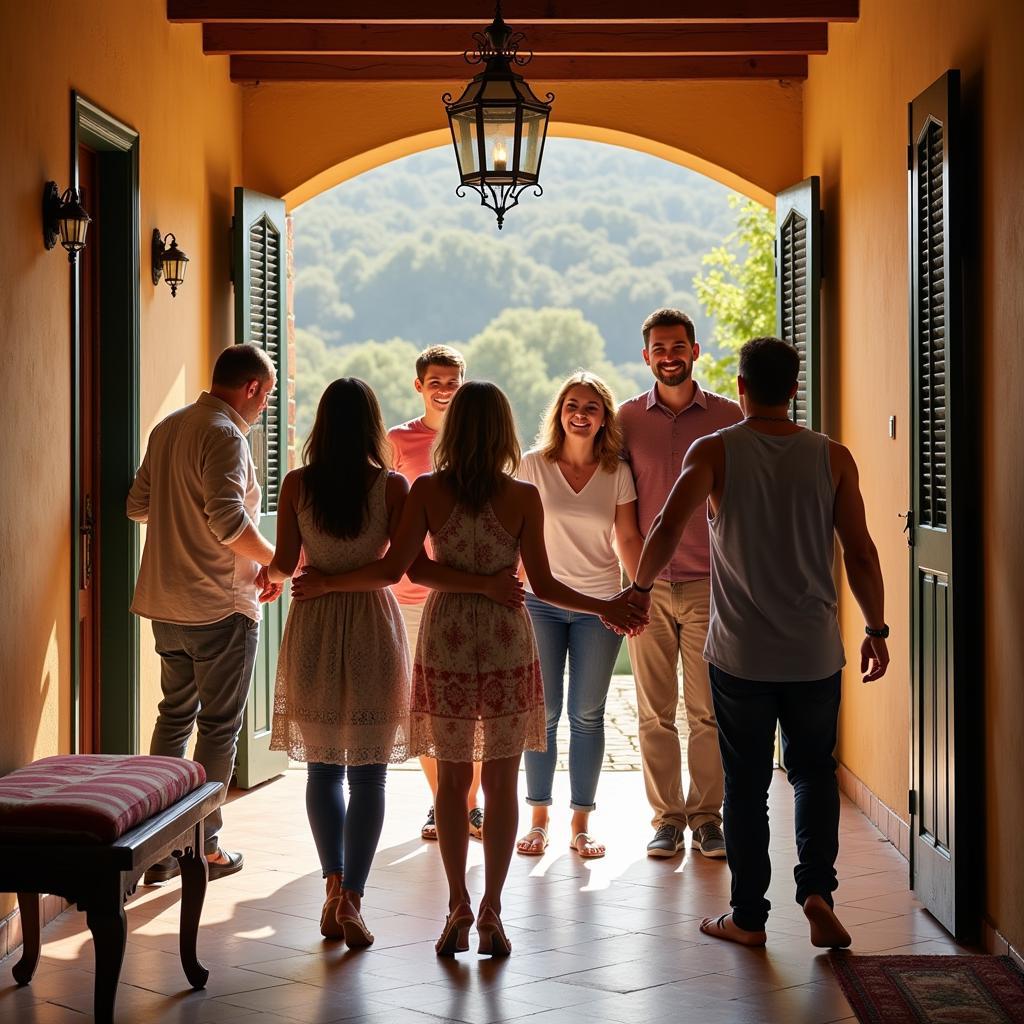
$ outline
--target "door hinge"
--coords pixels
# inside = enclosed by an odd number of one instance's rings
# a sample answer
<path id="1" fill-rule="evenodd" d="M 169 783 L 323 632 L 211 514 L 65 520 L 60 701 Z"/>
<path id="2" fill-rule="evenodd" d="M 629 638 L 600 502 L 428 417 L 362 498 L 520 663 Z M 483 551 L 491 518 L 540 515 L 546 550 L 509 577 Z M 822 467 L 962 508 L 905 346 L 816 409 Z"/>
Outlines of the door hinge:
<path id="1" fill-rule="evenodd" d="M 908 812 L 911 817 L 916 816 L 916 791 L 911 788 L 908 792 Z"/>

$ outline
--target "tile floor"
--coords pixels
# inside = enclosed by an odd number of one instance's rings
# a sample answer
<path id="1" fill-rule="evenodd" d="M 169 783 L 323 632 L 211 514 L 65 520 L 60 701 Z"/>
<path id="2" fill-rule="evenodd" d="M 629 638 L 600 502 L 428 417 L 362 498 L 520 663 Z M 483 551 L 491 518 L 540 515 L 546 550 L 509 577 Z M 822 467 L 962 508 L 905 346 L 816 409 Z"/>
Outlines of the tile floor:
<path id="1" fill-rule="evenodd" d="M 508 961 L 493 961 L 471 952 L 443 962 L 432 953 L 447 904 L 438 847 L 417 837 L 427 802 L 422 778 L 411 770 L 391 773 L 385 828 L 364 904 L 364 916 L 377 937 L 373 948 L 358 953 L 322 940 L 317 930 L 323 888 L 303 809 L 304 772 L 296 769 L 259 789 L 234 796 L 225 813 L 227 847 L 243 849 L 248 860 L 242 873 L 210 884 L 200 936 L 200 955 L 212 971 L 207 989 L 189 991 L 177 958 L 178 883 L 139 889 L 128 905 L 130 931 L 117 1004 L 119 1022 L 214 1022 L 393 1024 L 484 1023 L 531 1018 L 530 1024 L 667 1020 L 708 1024 L 814 1024 L 855 1020 L 824 955 L 809 945 L 801 912 L 793 901 L 792 798 L 783 774 L 777 772 L 771 796 L 774 874 L 768 949 L 756 952 L 706 939 L 696 930 L 698 918 L 727 911 L 729 879 L 726 865 L 688 852 L 668 862 L 645 857 L 649 815 L 640 772 L 605 773 L 592 831 L 610 847 L 604 860 L 583 862 L 568 849 L 568 811 L 554 821 L 551 845 L 543 858 L 514 857 L 505 896 L 504 920 L 515 948 Z M 844 799 L 837 899 L 858 953 L 963 953 L 907 891 L 907 866 L 891 845 Z M 70 910 L 45 929 L 43 959 L 33 984 L 20 989 L 12 982 L 10 960 L 0 965 L 0 1020 L 6 1024 L 61 1024 L 87 1020 L 92 1010 L 93 954 L 83 915 Z M 471 844 L 470 889 L 477 895 L 482 890 L 482 848 Z M 567 807 L 567 776 L 556 776 L 556 806 Z"/>

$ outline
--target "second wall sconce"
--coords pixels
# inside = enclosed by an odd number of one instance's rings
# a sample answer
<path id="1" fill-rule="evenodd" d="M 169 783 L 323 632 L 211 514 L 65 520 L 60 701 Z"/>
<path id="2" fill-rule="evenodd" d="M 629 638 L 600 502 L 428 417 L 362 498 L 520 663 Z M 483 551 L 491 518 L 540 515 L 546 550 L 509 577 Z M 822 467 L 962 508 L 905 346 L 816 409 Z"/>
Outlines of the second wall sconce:
<path id="1" fill-rule="evenodd" d="M 91 218 L 82 205 L 78 190 L 72 186 L 60 194 L 57 184 L 52 180 L 45 183 L 42 204 L 44 245 L 47 250 L 54 248 L 58 240 L 67 252 L 69 261 L 75 264 L 78 253 L 85 247 L 87 233 Z"/>
<path id="2" fill-rule="evenodd" d="M 152 240 L 152 278 L 154 285 L 158 285 L 162 277 L 165 279 L 171 290 L 172 297 L 176 295 L 177 288 L 182 284 L 189 259 L 185 253 L 178 248 L 175 236 L 172 232 L 162 237 L 159 229 L 154 229 Z"/>

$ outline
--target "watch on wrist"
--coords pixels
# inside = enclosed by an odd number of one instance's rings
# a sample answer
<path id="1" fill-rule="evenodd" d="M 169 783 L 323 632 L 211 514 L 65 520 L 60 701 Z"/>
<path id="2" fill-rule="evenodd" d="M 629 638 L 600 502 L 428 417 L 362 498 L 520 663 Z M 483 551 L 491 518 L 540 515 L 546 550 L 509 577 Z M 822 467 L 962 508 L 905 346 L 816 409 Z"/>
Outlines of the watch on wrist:
<path id="1" fill-rule="evenodd" d="M 631 585 L 632 589 L 640 593 L 650 593 L 653 589 L 654 583 L 650 586 L 645 588 L 640 586 L 634 581 Z"/>
<path id="2" fill-rule="evenodd" d="M 873 628 L 869 626 L 865 627 L 866 636 L 885 639 L 889 637 L 890 631 L 888 624 L 883 624 L 882 628 Z"/>

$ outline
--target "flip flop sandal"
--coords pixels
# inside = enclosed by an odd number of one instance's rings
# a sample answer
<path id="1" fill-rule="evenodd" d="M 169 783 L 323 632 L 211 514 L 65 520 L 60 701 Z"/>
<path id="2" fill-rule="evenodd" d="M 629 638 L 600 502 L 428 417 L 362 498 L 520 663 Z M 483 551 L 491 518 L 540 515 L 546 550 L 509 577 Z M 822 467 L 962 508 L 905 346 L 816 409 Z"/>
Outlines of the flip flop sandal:
<path id="1" fill-rule="evenodd" d="M 425 840 L 437 841 L 437 833 L 434 808 L 432 804 L 428 811 L 426 820 L 421 829 L 421 838 Z"/>
<path id="2" fill-rule="evenodd" d="M 542 856 L 549 843 L 547 828 L 538 826 L 530 829 L 517 841 L 516 848 L 517 852 L 524 856 Z M 530 843 L 528 839 L 534 833 L 539 834 L 542 839 L 542 845 L 540 849 L 537 849 L 534 843 Z M 526 843 L 526 848 L 520 845 Z"/>
<path id="3" fill-rule="evenodd" d="M 469 811 L 468 817 L 469 825 L 469 835 L 475 839 L 482 840 L 483 836 L 484 812 L 482 808 L 476 807 Z"/>
<path id="4" fill-rule="evenodd" d="M 570 848 L 576 852 L 582 859 L 598 859 L 605 856 L 605 852 L 584 852 L 579 849 L 578 843 L 581 838 L 584 840 L 584 849 L 588 846 L 596 846 L 600 845 L 595 842 L 590 834 L 586 832 L 580 832 L 574 837 L 570 843 Z"/>

